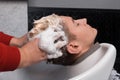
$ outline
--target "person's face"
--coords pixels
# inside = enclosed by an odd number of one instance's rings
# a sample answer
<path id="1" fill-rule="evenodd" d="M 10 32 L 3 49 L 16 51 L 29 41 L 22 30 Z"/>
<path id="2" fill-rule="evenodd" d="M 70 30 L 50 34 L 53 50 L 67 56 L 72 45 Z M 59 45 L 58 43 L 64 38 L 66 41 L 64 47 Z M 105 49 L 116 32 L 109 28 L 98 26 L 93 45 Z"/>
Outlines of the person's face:
<path id="1" fill-rule="evenodd" d="M 72 53 L 76 53 L 85 52 L 91 45 L 91 43 L 92 45 L 94 41 L 97 33 L 97 30 L 96 29 L 91 27 L 91 26 L 87 24 L 87 19 L 86 18 L 82 19 L 79 19 L 75 20 L 70 17 L 66 16 L 60 16 L 63 21 L 63 24 L 67 34 L 68 34 L 69 42 L 68 46 L 67 47 L 69 52 Z"/>

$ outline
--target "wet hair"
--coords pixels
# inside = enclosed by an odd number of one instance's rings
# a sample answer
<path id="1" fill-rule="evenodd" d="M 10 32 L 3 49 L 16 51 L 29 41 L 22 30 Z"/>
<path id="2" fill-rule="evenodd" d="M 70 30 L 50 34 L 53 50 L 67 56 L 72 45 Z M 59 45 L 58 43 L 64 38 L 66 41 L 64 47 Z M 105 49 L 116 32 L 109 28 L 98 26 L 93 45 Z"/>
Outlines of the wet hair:
<path id="1" fill-rule="evenodd" d="M 77 54 L 70 54 L 68 51 L 66 46 L 65 46 L 61 48 L 63 55 L 61 57 L 50 59 L 47 60 L 47 64 L 48 63 L 60 65 L 68 66 L 69 65 L 74 65 L 76 62 L 78 58 L 78 57 L 76 59 L 76 56 L 78 56 Z M 96 37 L 94 41 L 94 45 L 97 41 L 98 43 L 98 37 Z"/>
<path id="2" fill-rule="evenodd" d="M 76 54 L 70 54 L 68 51 L 66 46 L 68 45 L 66 45 L 61 48 L 63 55 L 62 56 L 57 58 L 47 59 L 47 63 L 55 64 L 60 65 L 64 65 L 65 66 L 74 64 L 77 59 L 75 57 L 78 55 Z M 64 27 L 64 32 L 65 30 L 66 35 L 68 38 L 69 42 L 68 43 L 73 40 L 76 40 L 76 36 L 70 33 L 67 27 Z"/>
<path id="3" fill-rule="evenodd" d="M 47 60 L 47 63 L 55 64 L 60 65 L 64 65 L 65 66 L 74 64 L 76 60 L 75 57 L 77 55 L 73 54 L 70 54 L 67 50 L 66 46 L 65 46 L 60 49 L 62 49 L 63 55 L 61 57 L 50 59 Z"/>

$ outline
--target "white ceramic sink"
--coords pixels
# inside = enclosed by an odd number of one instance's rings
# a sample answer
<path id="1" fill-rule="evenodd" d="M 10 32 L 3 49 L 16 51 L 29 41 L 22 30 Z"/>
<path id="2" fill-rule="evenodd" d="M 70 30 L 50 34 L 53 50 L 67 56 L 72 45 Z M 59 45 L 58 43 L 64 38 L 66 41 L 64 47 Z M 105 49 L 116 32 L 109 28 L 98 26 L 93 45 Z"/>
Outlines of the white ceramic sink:
<path id="1" fill-rule="evenodd" d="M 112 69 L 113 68 L 116 56 L 116 50 L 114 46 L 110 44 L 106 43 L 102 43 L 100 48 L 91 55 L 89 56 L 81 62 L 76 65 L 72 66 L 61 66 L 49 64 L 47 64 L 44 62 L 42 62 L 38 64 L 32 66 L 25 69 L 22 69 L 11 72 L 0 73 L 0 80 L 9 80 L 7 79 L 12 80 L 108 80 L 109 77 Z"/>

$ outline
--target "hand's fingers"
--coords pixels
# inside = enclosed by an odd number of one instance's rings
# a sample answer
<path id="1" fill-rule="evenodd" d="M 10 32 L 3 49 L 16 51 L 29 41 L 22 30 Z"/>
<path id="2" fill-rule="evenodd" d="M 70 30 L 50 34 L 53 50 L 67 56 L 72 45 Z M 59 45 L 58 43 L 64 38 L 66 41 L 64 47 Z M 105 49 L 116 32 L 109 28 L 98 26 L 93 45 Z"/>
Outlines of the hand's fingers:
<path id="1" fill-rule="evenodd" d="M 53 40 L 58 40 L 56 39 L 63 38 L 65 36 L 64 32 L 56 32 L 53 36 Z"/>
<path id="2" fill-rule="evenodd" d="M 35 44 L 39 46 L 39 38 L 35 38 L 33 41 L 35 42 Z"/>
<path id="3" fill-rule="evenodd" d="M 35 38 L 34 41 L 35 39 L 35 43 L 39 43 L 39 38 Z"/>
<path id="4" fill-rule="evenodd" d="M 68 43 L 65 41 L 58 41 L 55 45 L 56 48 L 59 49 L 66 45 Z"/>
<path id="5" fill-rule="evenodd" d="M 43 52 L 41 58 L 41 60 L 43 60 L 47 59 L 47 57 L 46 53 Z"/>
<path id="6" fill-rule="evenodd" d="M 61 56 L 62 56 L 63 53 L 59 51 L 57 51 L 56 54 L 48 55 L 47 54 L 48 59 L 57 58 Z"/>
<path id="7" fill-rule="evenodd" d="M 47 54 L 43 51 L 40 50 L 40 54 L 39 52 L 40 58 L 47 59 Z"/>
<path id="8" fill-rule="evenodd" d="M 60 33 L 56 32 L 53 34 L 53 40 L 59 39 L 58 38 L 62 35 Z"/>

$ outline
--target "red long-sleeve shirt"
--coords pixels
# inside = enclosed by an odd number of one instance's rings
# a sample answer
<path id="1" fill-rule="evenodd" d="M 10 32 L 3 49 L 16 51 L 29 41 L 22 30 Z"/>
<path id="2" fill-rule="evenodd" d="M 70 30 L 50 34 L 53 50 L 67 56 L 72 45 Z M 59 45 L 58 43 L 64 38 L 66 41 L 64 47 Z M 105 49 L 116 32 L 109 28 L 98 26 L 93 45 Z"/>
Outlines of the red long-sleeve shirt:
<path id="1" fill-rule="evenodd" d="M 1 32 L 0 33 L 0 71 L 10 71 L 14 70 L 18 67 L 20 60 L 20 53 L 17 47 L 9 46 L 10 41 L 12 37 L 13 36 L 10 36 Z"/>

